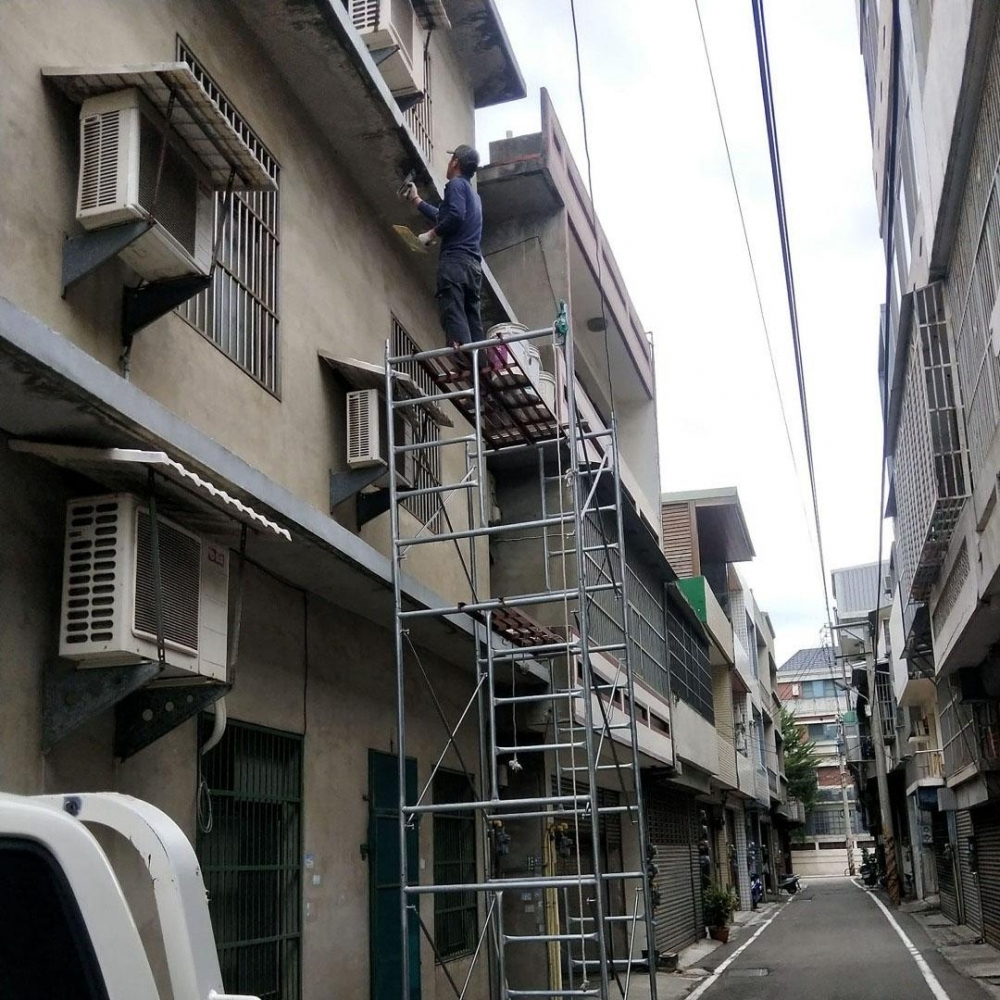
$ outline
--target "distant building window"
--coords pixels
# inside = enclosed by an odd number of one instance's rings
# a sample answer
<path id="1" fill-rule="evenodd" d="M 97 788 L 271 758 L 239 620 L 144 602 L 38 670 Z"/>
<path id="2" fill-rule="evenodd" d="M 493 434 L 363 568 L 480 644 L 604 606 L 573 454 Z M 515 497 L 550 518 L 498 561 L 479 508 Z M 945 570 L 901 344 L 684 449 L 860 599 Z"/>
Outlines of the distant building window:
<path id="1" fill-rule="evenodd" d="M 832 679 L 825 679 L 821 680 L 805 681 L 802 684 L 802 698 L 808 699 L 831 698 L 835 697 L 837 693 L 837 689 Z"/>
<path id="2" fill-rule="evenodd" d="M 232 192 L 228 214 L 223 217 L 225 191 L 216 194 L 214 235 L 219 242 L 219 256 L 211 286 L 179 307 L 180 315 L 266 389 L 276 395 L 280 392 L 278 273 L 279 269 L 279 192 Z M 205 90 L 261 162 L 277 186 L 280 172 L 279 164 L 180 38 L 177 42 L 177 59 L 188 64 Z"/>
<path id="3" fill-rule="evenodd" d="M 474 811 L 470 810 L 435 813 L 433 823 L 434 859 L 434 882 L 443 885 L 476 882 L 476 827 Z M 471 890 L 434 894 L 435 946 L 440 958 L 447 959 L 471 953 L 475 947 L 477 935 L 477 894 Z M 463 773 L 440 770 L 434 777 L 433 794 L 435 803 L 470 801 L 472 793 L 468 777 Z"/>
<path id="4" fill-rule="evenodd" d="M 808 739 L 815 741 L 836 741 L 839 737 L 839 727 L 837 723 L 817 723 L 807 725 Z"/>

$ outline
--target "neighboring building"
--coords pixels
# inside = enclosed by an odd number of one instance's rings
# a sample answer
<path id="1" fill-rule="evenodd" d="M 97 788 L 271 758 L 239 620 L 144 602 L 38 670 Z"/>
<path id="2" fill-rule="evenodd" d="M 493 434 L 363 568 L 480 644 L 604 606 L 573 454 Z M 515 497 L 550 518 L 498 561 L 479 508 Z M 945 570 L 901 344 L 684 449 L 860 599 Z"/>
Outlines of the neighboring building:
<path id="1" fill-rule="evenodd" d="M 31 794 L 98 788 L 131 793 L 165 810 L 198 846 L 228 990 L 292 1000 L 330 993 L 396 1000 L 403 952 L 410 957 L 410 997 L 443 997 L 468 974 L 488 916 L 481 898 L 463 890 L 420 897 L 424 933 L 399 921 L 399 755 L 407 782 L 423 788 L 445 747 L 444 764 L 425 791 L 431 804 L 454 803 L 489 778 L 470 725 L 444 741 L 476 688 L 486 631 L 468 614 L 411 619 L 406 668 L 427 672 L 406 689 L 407 754 L 400 755 L 394 722 L 397 684 L 385 442 L 363 434 L 365 416 L 383 418 L 384 356 L 440 346 L 431 257 L 409 253 L 390 227 L 417 221 L 395 192 L 411 169 L 428 199 L 440 197 L 448 147 L 473 138 L 475 108 L 523 97 L 525 88 L 492 0 L 393 0 L 394 25 L 373 24 L 379 5 L 269 0 L 214 5 L 178 0 L 136 6 L 90 0 L 68 6 L 56 25 L 35 3 L 11 2 L 0 7 L 9 141 L 0 149 L 4 263 L 0 281 L 0 522 L 6 542 L 1 566 L 0 789 Z M 693 792 L 710 792 L 716 754 L 708 636 L 662 552 L 652 349 L 598 222 L 557 120 L 543 92 L 541 133 L 494 144 L 478 181 L 487 213 L 484 320 L 550 327 L 563 300 L 578 350 L 573 373 L 558 367 L 559 351 L 541 350 L 560 413 L 570 385 L 592 430 L 609 425 L 612 389 L 622 442 L 628 611 L 636 698 L 608 697 L 612 719 L 636 722 L 663 908 L 675 915 L 672 887 L 700 877 L 700 812 Z M 407 849 L 423 882 L 477 882 L 502 857 L 506 872 L 559 866 L 548 815 L 514 826 L 505 847 L 464 808 L 415 823 Z M 575 540 L 563 529 L 546 532 L 543 554 L 499 533 L 470 546 L 480 596 L 548 591 Z M 434 492 L 462 478 L 462 446 L 393 464 L 421 493 L 404 498 L 397 513 L 407 536 L 458 533 L 482 524 L 464 500 Z M 401 581 L 401 609 L 426 610 L 470 600 L 465 547 L 446 541 L 411 548 Z M 558 458 L 527 468 L 489 457 L 491 526 L 536 516 L 565 489 Z M 625 738 L 615 730 L 602 751 L 600 849 L 633 871 L 642 864 L 636 827 L 614 812 L 635 788 L 616 791 L 611 743 Z M 502 761 L 503 796 L 566 794 L 552 785 L 567 761 L 525 750 Z M 553 893 L 504 899 L 505 930 L 538 933 L 581 917 Z M 461 438 L 469 426 L 449 402 L 392 427 L 408 447 Z M 131 180 L 145 216 L 90 231 L 76 216 L 105 223 L 131 138 L 139 161 Z M 483 718 L 516 748 L 544 740 L 545 714 L 500 710 Z M 509 670 L 509 691 L 548 693 L 563 683 L 546 660 L 526 656 Z M 655 947 L 664 952 L 700 935 L 700 892 L 692 894 L 678 924 L 658 925 Z M 561 960 L 545 947 L 507 967 L 513 984 L 557 979 Z M 684 724 L 711 739 L 703 771 L 675 754 L 675 704 Z M 527 629 L 574 630 L 554 601 L 522 621 Z M 614 645 L 624 627 L 598 599 L 593 628 Z M 487 962 L 478 963 L 467 996 L 490 996 Z M 690 784 L 679 813 L 665 790 L 681 771 Z M 138 650 L 109 661 L 107 648 L 118 635 Z M 153 968 L 166 993 L 166 963 L 152 940 Z M 595 673 L 615 676 L 616 658 L 594 656 Z M 489 647 L 510 654 L 509 636 L 496 626 Z M 632 912 L 625 893 L 608 895 L 614 914 Z M 591 554 L 603 531 L 592 520 L 584 529 Z M 81 634 L 95 668 L 77 667 Z M 583 831 L 576 862 L 587 865 L 590 835 Z M 412 367 L 419 390 L 432 392 L 424 368 Z M 122 868 L 128 891 L 141 884 L 138 871 Z M 769 625 L 753 610 L 766 649 Z M 145 896 L 139 924 L 153 927 Z"/>
<path id="2" fill-rule="evenodd" d="M 741 908 L 749 908 L 749 872 L 759 870 L 773 891 L 777 874 L 784 870 L 789 826 L 797 822 L 799 803 L 788 801 L 777 721 L 780 704 L 775 682 L 774 635 L 770 618 L 760 610 L 736 567 L 755 555 L 736 489 L 717 489 L 663 494 L 660 501 L 665 555 L 680 578 L 675 586 L 695 611 L 708 637 L 708 692 L 697 697 L 689 680 L 675 679 L 675 740 L 679 765 L 670 782 L 676 800 L 688 789 L 695 792 L 709 832 L 712 877 L 737 889 Z"/>
<path id="3" fill-rule="evenodd" d="M 1000 265 L 998 176 L 995 167 L 1000 150 L 1000 39 L 997 4 L 976 0 L 951 5 L 863 0 L 858 5 L 861 47 L 869 96 L 875 189 L 883 240 L 892 236 L 891 291 L 881 321 L 879 363 L 890 485 L 887 514 L 895 520 L 894 589 L 890 628 L 896 695 L 910 717 L 905 727 L 928 762 L 905 778 L 911 836 L 920 840 L 914 889 L 925 893 L 934 887 L 926 841 L 931 840 L 942 910 L 950 917 L 970 923 L 992 944 L 1000 946 L 1000 786 L 996 781 L 1000 703 L 993 652 L 1000 635 L 994 596 L 1000 583 L 1000 509 L 995 500 L 1000 467 L 1000 316 L 996 278 Z M 935 752 L 942 751 L 944 786 L 934 795 L 926 781 L 940 778 Z M 930 684 L 936 688 L 936 713 Z"/>

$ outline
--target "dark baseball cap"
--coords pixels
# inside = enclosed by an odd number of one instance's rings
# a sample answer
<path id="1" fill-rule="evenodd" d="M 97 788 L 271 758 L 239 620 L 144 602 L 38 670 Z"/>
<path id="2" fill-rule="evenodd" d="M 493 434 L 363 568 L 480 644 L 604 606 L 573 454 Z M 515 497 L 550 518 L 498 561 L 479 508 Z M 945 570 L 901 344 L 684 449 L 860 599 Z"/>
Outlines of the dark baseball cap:
<path id="1" fill-rule="evenodd" d="M 460 144 L 452 150 L 446 151 L 455 157 L 462 169 L 464 174 L 474 174 L 480 165 L 480 157 L 478 151 L 470 145 L 464 144 Z"/>

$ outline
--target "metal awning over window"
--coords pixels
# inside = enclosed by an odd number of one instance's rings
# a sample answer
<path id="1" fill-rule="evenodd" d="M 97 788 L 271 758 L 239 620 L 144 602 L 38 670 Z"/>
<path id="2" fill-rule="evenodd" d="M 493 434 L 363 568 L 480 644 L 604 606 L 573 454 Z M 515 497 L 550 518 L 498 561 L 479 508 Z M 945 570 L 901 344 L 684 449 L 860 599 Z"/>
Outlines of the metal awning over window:
<path id="1" fill-rule="evenodd" d="M 92 97 L 130 88 L 139 89 L 148 101 L 165 117 L 172 95 L 176 99 L 170 117 L 171 128 L 189 147 L 209 171 L 213 186 L 224 189 L 233 173 L 235 190 L 276 191 L 275 182 L 223 111 L 202 86 L 189 66 L 181 61 L 146 65 L 99 68 L 85 67 L 46 67 L 41 74 L 59 88 L 71 101 L 80 102 Z"/>
<path id="2" fill-rule="evenodd" d="M 320 350 L 319 357 L 336 372 L 355 390 L 374 388 L 384 392 L 385 384 L 385 374 L 383 368 L 374 364 L 353 359 L 340 359 Z M 394 376 L 397 387 L 404 393 L 415 399 L 428 395 L 412 377 L 397 371 Z M 428 402 L 421 405 L 431 419 L 441 426 L 454 426 L 454 422 L 438 403 Z"/>
<path id="3" fill-rule="evenodd" d="M 12 450 L 37 456 L 85 475 L 116 491 L 141 492 L 145 490 L 148 470 L 153 469 L 160 477 L 165 488 L 174 487 L 231 518 L 263 532 L 271 533 L 290 541 L 291 536 L 288 530 L 168 456 L 165 452 L 134 449 L 96 448 L 14 440 L 9 443 Z M 205 529 L 211 532 L 213 525 L 202 523 Z M 176 490 L 170 490 L 172 497 L 177 498 Z"/>

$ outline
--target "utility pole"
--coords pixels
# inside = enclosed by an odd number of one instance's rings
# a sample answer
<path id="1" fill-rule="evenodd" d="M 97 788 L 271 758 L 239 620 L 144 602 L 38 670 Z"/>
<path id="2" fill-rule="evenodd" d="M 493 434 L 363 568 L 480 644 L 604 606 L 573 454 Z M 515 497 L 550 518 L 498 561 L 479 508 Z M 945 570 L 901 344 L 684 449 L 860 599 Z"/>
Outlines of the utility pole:
<path id="1" fill-rule="evenodd" d="M 893 821 L 889 793 L 885 751 L 885 742 L 880 703 L 876 686 L 876 668 L 873 646 L 874 631 L 879 625 L 877 609 L 870 617 L 868 635 L 865 647 L 869 694 L 869 701 L 880 808 L 882 837 L 885 859 L 888 894 L 893 905 L 898 905 L 900 901 L 900 891 Z"/>
<path id="2" fill-rule="evenodd" d="M 847 745 L 846 726 L 842 714 L 839 723 L 839 730 L 842 738 L 838 741 L 838 755 L 839 777 L 841 794 L 846 847 L 849 875 L 853 877 L 856 873 L 855 869 L 851 817 L 846 776 Z M 845 701 L 847 705 L 847 693 L 850 687 L 848 682 L 846 663 L 844 657 L 838 657 L 840 662 Z M 833 632 L 831 623 L 831 652 L 833 647 Z"/>

